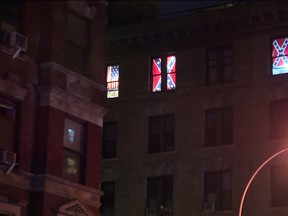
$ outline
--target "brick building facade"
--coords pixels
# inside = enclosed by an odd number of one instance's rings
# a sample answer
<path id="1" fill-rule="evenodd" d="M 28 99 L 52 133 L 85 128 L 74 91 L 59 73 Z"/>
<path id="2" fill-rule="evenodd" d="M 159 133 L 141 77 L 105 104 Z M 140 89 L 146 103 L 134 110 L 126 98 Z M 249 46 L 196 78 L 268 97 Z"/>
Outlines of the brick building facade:
<path id="1" fill-rule="evenodd" d="M 104 57 L 104 48 L 107 1 L 1 1 L 0 11 L 1 29 L 0 71 L 0 215 L 6 216 L 45 215 L 99 215 L 100 198 L 103 193 L 100 190 L 100 167 L 103 117 L 106 112 L 103 103 L 105 92 Z"/>
<path id="2" fill-rule="evenodd" d="M 104 216 L 150 216 L 171 215 L 176 216 L 207 215 L 211 214 L 228 216 L 237 215 L 242 193 L 252 174 L 261 163 L 274 153 L 287 147 L 287 128 L 288 88 L 287 83 L 288 5 L 287 1 L 231 1 L 231 3 L 208 8 L 202 8 L 185 13 L 143 20 L 139 22 L 110 28 L 108 32 L 107 71 L 107 105 L 110 110 L 105 117 L 104 126 L 104 139 L 102 167 L 102 188 L 104 192 L 102 211 Z M 266 215 L 287 215 L 288 197 L 287 154 L 282 154 L 265 166 L 253 181 L 245 199 L 243 215 L 261 216 Z"/>

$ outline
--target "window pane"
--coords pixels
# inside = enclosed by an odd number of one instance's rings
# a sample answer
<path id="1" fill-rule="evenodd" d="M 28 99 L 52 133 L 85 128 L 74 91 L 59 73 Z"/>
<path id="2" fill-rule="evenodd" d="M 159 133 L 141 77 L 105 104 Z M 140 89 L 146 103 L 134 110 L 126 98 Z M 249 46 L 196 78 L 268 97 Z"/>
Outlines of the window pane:
<path id="1" fill-rule="evenodd" d="M 69 41 L 74 43 L 83 48 L 86 48 L 87 44 L 87 24 L 85 20 L 71 13 L 69 13 L 68 16 L 68 27 L 67 38 Z"/>
<path id="2" fill-rule="evenodd" d="M 15 135 L 16 127 L 16 104 L 11 101 L 5 98 L 1 97 L 0 98 L 0 148 L 1 148 L 12 151 L 14 150 Z"/>
<path id="3" fill-rule="evenodd" d="M 224 145 L 228 145 L 232 144 L 233 138 L 233 114 L 232 109 L 233 108 L 230 107 L 226 108 L 219 108 L 206 110 L 205 117 L 205 145 L 208 146 Z"/>
<path id="4" fill-rule="evenodd" d="M 223 80 L 224 82 L 228 82 L 232 81 L 232 66 L 230 65 L 226 65 L 228 66 L 224 66 L 224 73 L 223 77 L 224 75 Z"/>
<path id="5" fill-rule="evenodd" d="M 149 120 L 149 133 L 150 131 L 149 138 L 149 152 L 156 152 L 160 151 L 161 135 L 160 137 L 161 131 L 161 118 L 158 116 L 154 117 L 150 117 Z"/>
<path id="6" fill-rule="evenodd" d="M 64 150 L 63 165 L 62 174 L 63 178 L 68 179 L 75 182 L 79 182 L 80 180 L 80 154 L 68 150 Z"/>
<path id="7" fill-rule="evenodd" d="M 107 84 L 107 98 L 114 98 L 119 96 L 119 65 L 112 65 L 107 67 L 107 78 L 106 76 Z"/>
<path id="8" fill-rule="evenodd" d="M 171 90 L 176 89 L 176 73 L 171 73 L 173 74 L 167 74 L 167 90 Z"/>
<path id="9" fill-rule="evenodd" d="M 64 146 L 67 148 L 72 149 L 79 152 L 81 151 L 82 135 L 82 129 L 83 131 L 82 125 L 76 122 L 66 118 L 65 121 L 64 141 Z"/>
<path id="10" fill-rule="evenodd" d="M 19 27 L 21 19 L 21 14 L 22 4 L 24 4 L 20 1 L 12 0 L 3 0 L 2 3 L 3 9 L 1 10 L 0 8 L 0 12 L 2 12 L 2 20 L 16 27 Z"/>
<path id="11" fill-rule="evenodd" d="M 105 158 L 111 158 L 116 157 L 117 139 L 117 122 L 111 122 L 107 123 L 104 123 L 103 130 L 103 140 L 102 157 Z"/>
<path id="12" fill-rule="evenodd" d="M 156 212 L 160 213 L 164 213 L 164 211 L 172 213 L 173 195 L 173 177 L 171 176 L 158 176 L 156 177 L 149 177 L 147 180 L 147 208 L 154 209 L 155 209 Z"/>
<path id="13" fill-rule="evenodd" d="M 287 47 L 288 43 L 288 38 L 280 38 L 272 41 L 272 74 L 275 75 L 279 74 L 288 73 L 288 57 L 287 59 L 288 51 Z"/>
<path id="14" fill-rule="evenodd" d="M 271 166 L 270 170 L 271 184 L 271 205 L 274 206 L 288 206 L 288 189 L 287 185 L 288 179 L 288 174 L 287 169 L 288 171 L 288 166 Z"/>
<path id="15" fill-rule="evenodd" d="M 175 73 L 176 71 L 176 57 L 174 56 L 168 56 L 167 59 L 167 73 Z"/>
<path id="16" fill-rule="evenodd" d="M 161 73 L 161 66 L 162 68 L 161 63 L 161 58 L 156 58 L 154 59 L 153 60 L 152 75 L 160 75 Z"/>
<path id="17" fill-rule="evenodd" d="M 288 134 L 288 118 L 287 114 L 288 106 L 288 101 L 286 100 L 282 100 L 284 101 L 278 101 L 272 102 L 271 107 L 270 126 L 270 137 L 273 139 L 279 139 L 286 138 Z"/>
<path id="18" fill-rule="evenodd" d="M 208 83 L 210 84 L 217 83 L 218 81 L 218 69 L 216 68 L 212 68 L 208 69 Z"/>
<path id="19" fill-rule="evenodd" d="M 153 76 L 153 79 L 152 84 L 153 82 L 152 91 L 154 92 L 161 91 L 161 84 L 162 80 L 161 79 L 161 75 L 156 75 L 158 76 Z"/>
<path id="20" fill-rule="evenodd" d="M 85 76 L 86 74 L 87 76 L 86 58 L 87 55 L 86 50 L 74 44 L 69 42 L 68 45 L 68 52 L 67 56 L 68 60 L 68 63 L 72 70 L 73 70 Z"/>
<path id="21" fill-rule="evenodd" d="M 161 58 L 155 58 L 154 60 L 153 58 L 152 69 L 152 92 L 161 91 L 161 84 L 162 86 L 161 82 L 162 78 L 161 80 L 161 66 L 162 68 L 161 62 Z"/>
<path id="22" fill-rule="evenodd" d="M 231 180 L 231 172 L 229 171 L 211 171 L 213 172 L 208 172 L 204 173 L 204 202 L 214 202 L 216 210 L 224 210 L 231 209 L 232 207 L 232 201 Z"/>
<path id="23" fill-rule="evenodd" d="M 104 216 L 114 216 L 115 212 L 115 182 L 102 182 L 101 186 L 101 190 L 105 193 L 104 194 L 101 198 L 101 202 L 102 204 L 100 208 L 101 214 Z"/>

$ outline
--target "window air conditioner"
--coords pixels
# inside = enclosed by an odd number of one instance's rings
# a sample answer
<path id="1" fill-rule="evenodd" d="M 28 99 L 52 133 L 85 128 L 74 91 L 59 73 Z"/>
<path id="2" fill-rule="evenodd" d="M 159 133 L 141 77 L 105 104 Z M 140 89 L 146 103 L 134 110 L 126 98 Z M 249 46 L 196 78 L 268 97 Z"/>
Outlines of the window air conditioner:
<path id="1" fill-rule="evenodd" d="M 18 33 L 19 32 L 4 32 L 3 35 L 3 43 L 9 45 L 9 46 L 14 48 L 18 50 L 18 49 L 22 51 L 26 51 L 27 49 L 27 37 Z"/>
<path id="2" fill-rule="evenodd" d="M 16 153 L 10 151 L 4 150 L 0 150 L 0 163 L 10 165 L 15 165 L 16 161 Z"/>
<path id="3" fill-rule="evenodd" d="M 211 212 L 215 211 L 215 203 L 213 202 L 204 202 L 204 204 L 203 208 L 204 212 Z"/>

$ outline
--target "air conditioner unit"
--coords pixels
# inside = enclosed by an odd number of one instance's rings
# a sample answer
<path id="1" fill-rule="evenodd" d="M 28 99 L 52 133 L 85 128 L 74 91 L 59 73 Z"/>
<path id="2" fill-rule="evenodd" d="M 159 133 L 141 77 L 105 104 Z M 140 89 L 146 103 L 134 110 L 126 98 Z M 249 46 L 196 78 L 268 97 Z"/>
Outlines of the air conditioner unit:
<path id="1" fill-rule="evenodd" d="M 211 212 L 215 211 L 215 203 L 213 202 L 204 202 L 204 204 L 203 208 L 204 212 Z"/>
<path id="2" fill-rule="evenodd" d="M 15 165 L 16 161 L 16 153 L 10 151 L 4 150 L 0 150 L 0 163 L 10 165 Z"/>
<path id="3" fill-rule="evenodd" d="M 14 48 L 18 50 L 18 49 L 22 51 L 26 51 L 27 49 L 27 37 L 18 33 L 19 32 L 4 32 L 2 33 L 3 37 L 2 42 L 5 44 L 9 45 L 9 46 Z"/>

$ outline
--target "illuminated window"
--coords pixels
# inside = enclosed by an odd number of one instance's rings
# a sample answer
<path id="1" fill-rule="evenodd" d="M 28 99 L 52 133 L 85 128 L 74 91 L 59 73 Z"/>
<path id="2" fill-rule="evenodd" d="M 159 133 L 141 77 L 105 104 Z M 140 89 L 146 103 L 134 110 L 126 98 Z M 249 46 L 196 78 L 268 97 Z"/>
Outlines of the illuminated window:
<path id="1" fill-rule="evenodd" d="M 104 193 L 104 194 L 101 198 L 101 202 L 102 204 L 100 208 L 100 211 L 103 216 L 114 216 L 115 214 L 115 182 L 102 182 L 101 185 L 101 189 Z"/>
<path id="2" fill-rule="evenodd" d="M 288 51 L 287 47 L 288 43 L 288 38 L 286 37 L 282 38 L 274 39 L 272 42 L 272 75 L 275 75 L 288 73 L 288 57 L 287 59 Z"/>
<path id="3" fill-rule="evenodd" d="M 172 215 L 173 205 L 173 177 L 171 176 L 158 176 L 154 177 L 148 177 L 147 180 L 147 215 Z"/>
<path id="4" fill-rule="evenodd" d="M 103 159 L 110 158 L 114 158 L 116 157 L 117 145 L 117 122 L 105 122 L 103 126 L 103 142 L 102 153 L 102 157 Z"/>
<path id="5" fill-rule="evenodd" d="M 270 138 L 273 139 L 283 139 L 288 137 L 288 118 L 287 114 L 288 106 L 288 100 L 282 100 L 280 101 L 273 101 L 270 106 L 271 111 L 270 112 Z"/>
<path id="6" fill-rule="evenodd" d="M 81 180 L 81 175 L 83 171 L 82 169 L 81 171 L 82 156 L 83 146 L 83 125 L 70 119 L 66 118 L 65 120 L 64 135 L 64 142 L 63 163 L 62 176 L 67 179 L 72 180 L 70 181 L 80 182 Z"/>
<path id="7" fill-rule="evenodd" d="M 14 150 L 16 131 L 16 106 L 14 102 L 7 99 L 3 97 L 0 97 L 0 148 L 5 149 L 12 151 Z"/>
<path id="8" fill-rule="evenodd" d="M 208 109 L 205 113 L 205 146 L 212 146 L 227 145 L 231 145 L 233 141 L 233 112 L 232 107 L 223 107 L 225 108 Z"/>
<path id="9" fill-rule="evenodd" d="M 115 98 L 119 96 L 119 65 L 112 65 L 107 67 L 107 98 Z"/>
<path id="10" fill-rule="evenodd" d="M 218 47 L 207 49 L 206 56 L 206 84 L 213 84 L 231 82 L 232 80 L 232 47 L 230 46 L 222 46 Z"/>
<path id="11" fill-rule="evenodd" d="M 165 115 L 153 116 L 149 118 L 149 147 L 148 151 L 149 153 L 160 152 L 173 151 L 174 149 L 174 136 L 175 118 L 174 114 L 167 114 L 169 115 Z"/>
<path id="12" fill-rule="evenodd" d="M 166 90 L 171 90 L 176 89 L 176 56 L 174 55 L 170 55 L 161 57 L 153 58 L 152 61 L 152 67 L 151 72 L 152 70 L 151 79 L 151 84 L 152 92 L 156 92 Z"/>
<path id="13" fill-rule="evenodd" d="M 215 210 L 230 210 L 232 207 L 232 195 L 231 176 L 231 172 L 229 171 L 214 171 L 212 172 L 205 172 L 204 175 L 204 206 L 206 202 L 207 203 L 213 203 L 215 208 Z"/>
<path id="14" fill-rule="evenodd" d="M 275 165 L 270 167 L 270 184 L 271 192 L 271 205 L 274 206 L 288 206 L 288 189 L 287 185 L 288 179 L 288 174 L 287 169 L 288 171 L 288 166 L 286 165 L 279 165 L 275 166 Z"/>

